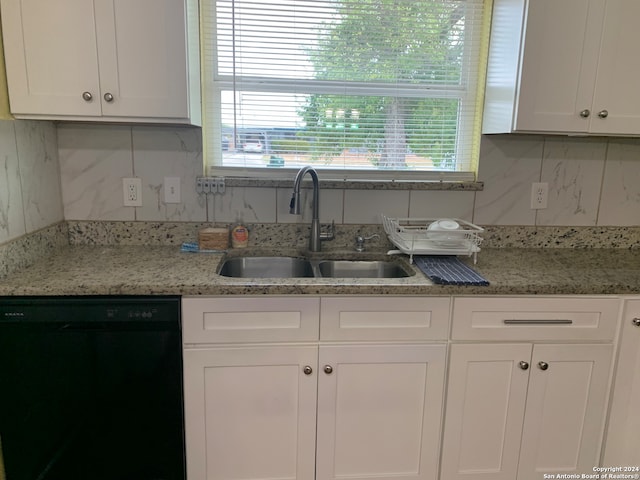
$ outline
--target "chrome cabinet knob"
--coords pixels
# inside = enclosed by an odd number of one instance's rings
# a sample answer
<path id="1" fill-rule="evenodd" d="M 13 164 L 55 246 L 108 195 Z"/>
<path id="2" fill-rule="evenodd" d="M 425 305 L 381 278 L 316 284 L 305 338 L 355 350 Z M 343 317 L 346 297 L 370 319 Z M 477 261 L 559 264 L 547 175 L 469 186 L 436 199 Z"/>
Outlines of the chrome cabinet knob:
<path id="1" fill-rule="evenodd" d="M 529 363 L 525 361 L 520 361 L 519 364 L 519 368 L 521 368 L 523 370 L 527 370 L 529 367 Z"/>
<path id="2" fill-rule="evenodd" d="M 632 319 L 632 323 L 635 327 L 636 326 L 640 327 L 640 318 L 634 318 Z"/>
<path id="3" fill-rule="evenodd" d="M 599 118 L 604 119 L 608 117 L 609 113 L 607 110 L 603 110 L 599 112 L 598 115 Z"/>
<path id="4" fill-rule="evenodd" d="M 580 112 L 580 116 L 583 118 L 587 118 L 589 117 L 591 112 L 590 111 L 589 109 L 585 109 Z"/>
<path id="5" fill-rule="evenodd" d="M 114 98 L 113 94 L 107 92 L 107 93 L 104 94 L 104 100 L 109 103 L 113 101 L 114 99 Z"/>
<path id="6" fill-rule="evenodd" d="M 90 92 L 86 91 L 82 93 L 82 97 L 86 102 L 90 102 L 93 98 L 92 94 Z"/>
<path id="7" fill-rule="evenodd" d="M 305 375 L 309 375 L 312 374 L 313 370 L 312 367 L 307 365 L 303 367 L 303 372 Z"/>
<path id="8" fill-rule="evenodd" d="M 538 367 L 542 370 L 547 370 L 549 367 L 548 363 L 544 362 L 545 361 L 541 361 L 539 362 L 538 363 Z"/>
<path id="9" fill-rule="evenodd" d="M 326 374 L 331 374 L 333 371 L 333 367 L 330 365 L 325 365 L 323 369 Z"/>

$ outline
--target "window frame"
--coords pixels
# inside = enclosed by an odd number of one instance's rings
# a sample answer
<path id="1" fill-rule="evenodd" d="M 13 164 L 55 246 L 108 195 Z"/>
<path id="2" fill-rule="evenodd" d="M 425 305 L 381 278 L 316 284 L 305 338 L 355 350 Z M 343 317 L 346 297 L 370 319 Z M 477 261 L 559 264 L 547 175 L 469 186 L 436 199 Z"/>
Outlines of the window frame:
<path id="1" fill-rule="evenodd" d="M 325 168 L 317 168 L 324 178 L 348 181 L 381 181 L 474 182 L 476 178 L 479 150 L 485 75 L 489 36 L 492 0 L 474 0 L 483 5 L 480 15 L 483 19 L 470 24 L 471 35 L 475 37 L 475 43 L 465 42 L 465 52 L 476 48 L 477 72 L 473 72 L 469 64 L 474 61 L 467 52 L 462 56 L 466 64 L 462 71 L 466 73 L 466 87 L 451 88 L 426 87 L 433 94 L 426 97 L 418 92 L 425 89 L 424 85 L 406 85 L 400 89 L 396 84 L 380 84 L 369 82 L 350 82 L 349 86 L 357 90 L 348 94 L 355 94 L 359 91 L 370 95 L 424 98 L 457 98 L 468 105 L 475 104 L 474 115 L 458 115 L 458 131 L 472 131 L 467 136 L 471 157 L 466 170 L 455 171 L 447 170 L 425 170 Z M 345 90 L 344 81 L 260 77 L 245 77 L 230 75 L 219 75 L 215 55 L 207 68 L 202 69 L 203 105 L 203 153 L 206 175 L 257 178 L 290 178 L 300 167 L 285 167 L 276 168 L 226 166 L 219 163 L 223 156 L 221 123 L 222 113 L 222 91 L 235 91 L 312 94 L 343 94 Z M 207 50 L 216 51 L 216 34 L 207 30 L 201 25 L 203 42 L 207 37 L 212 39 L 211 46 L 202 48 L 203 59 Z M 213 11 L 215 20 L 216 0 L 201 0 L 201 9 Z M 456 135 L 456 143 L 461 142 L 461 135 Z M 466 95 L 457 95 L 458 91 L 466 92 Z M 236 88 L 239 84 L 243 85 L 241 90 Z M 210 129 L 211 124 L 218 125 Z"/>

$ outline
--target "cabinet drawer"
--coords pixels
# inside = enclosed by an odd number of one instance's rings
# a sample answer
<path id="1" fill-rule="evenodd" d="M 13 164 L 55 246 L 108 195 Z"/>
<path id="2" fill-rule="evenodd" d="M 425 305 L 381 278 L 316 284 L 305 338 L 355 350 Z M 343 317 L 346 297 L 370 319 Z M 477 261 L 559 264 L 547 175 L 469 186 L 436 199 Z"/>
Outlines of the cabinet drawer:
<path id="1" fill-rule="evenodd" d="M 319 298 L 279 297 L 204 297 L 183 298 L 182 306 L 183 316 L 183 343 L 188 344 L 219 343 L 254 342 L 307 341 L 318 340 L 319 322 Z"/>
<path id="2" fill-rule="evenodd" d="M 452 335 L 452 340 L 612 340 L 615 336 L 619 315 L 620 300 L 615 298 L 575 298 L 559 297 L 537 298 L 524 297 L 502 298 L 463 298 L 454 299 Z"/>
<path id="3" fill-rule="evenodd" d="M 450 299 L 441 297 L 360 297 L 324 297 L 321 301 L 322 320 L 320 330 L 321 340 L 406 340 L 447 339 Z"/>

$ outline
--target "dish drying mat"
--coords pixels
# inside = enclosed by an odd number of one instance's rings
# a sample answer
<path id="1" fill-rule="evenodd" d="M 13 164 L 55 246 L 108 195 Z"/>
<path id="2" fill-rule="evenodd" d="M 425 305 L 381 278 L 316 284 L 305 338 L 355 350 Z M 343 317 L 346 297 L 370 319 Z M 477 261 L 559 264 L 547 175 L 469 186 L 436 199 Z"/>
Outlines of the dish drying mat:
<path id="1" fill-rule="evenodd" d="M 445 285 L 461 285 L 488 286 L 489 282 L 481 275 L 454 256 L 419 256 L 415 255 L 413 259 L 416 266 L 436 284 Z"/>

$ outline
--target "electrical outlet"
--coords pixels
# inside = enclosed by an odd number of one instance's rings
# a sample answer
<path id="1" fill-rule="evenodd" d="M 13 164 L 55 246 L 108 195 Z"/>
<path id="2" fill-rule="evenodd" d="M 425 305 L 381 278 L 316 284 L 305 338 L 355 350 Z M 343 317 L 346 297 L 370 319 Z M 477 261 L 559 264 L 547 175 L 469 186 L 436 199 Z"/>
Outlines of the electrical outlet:
<path id="1" fill-rule="evenodd" d="M 225 178 L 223 177 L 216 177 L 215 181 L 217 186 L 217 193 L 222 194 L 224 194 L 226 189 L 225 182 Z"/>
<path id="2" fill-rule="evenodd" d="M 216 177 L 205 176 L 201 177 L 196 177 L 196 192 L 199 194 L 224 194 L 226 189 L 224 177 Z"/>
<path id="3" fill-rule="evenodd" d="M 167 204 L 171 204 L 180 203 L 181 199 L 180 190 L 180 177 L 164 177 L 164 202 Z"/>
<path id="4" fill-rule="evenodd" d="M 123 205 L 125 206 L 142 207 L 142 182 L 141 178 L 123 178 Z"/>
<path id="5" fill-rule="evenodd" d="M 546 209 L 548 202 L 548 183 L 544 182 L 545 183 L 532 183 L 531 198 L 531 209 Z"/>
<path id="6" fill-rule="evenodd" d="M 214 182 L 213 182 L 211 177 L 204 177 L 202 178 L 203 186 L 203 193 L 207 194 L 211 193 L 215 193 L 214 189 Z"/>

